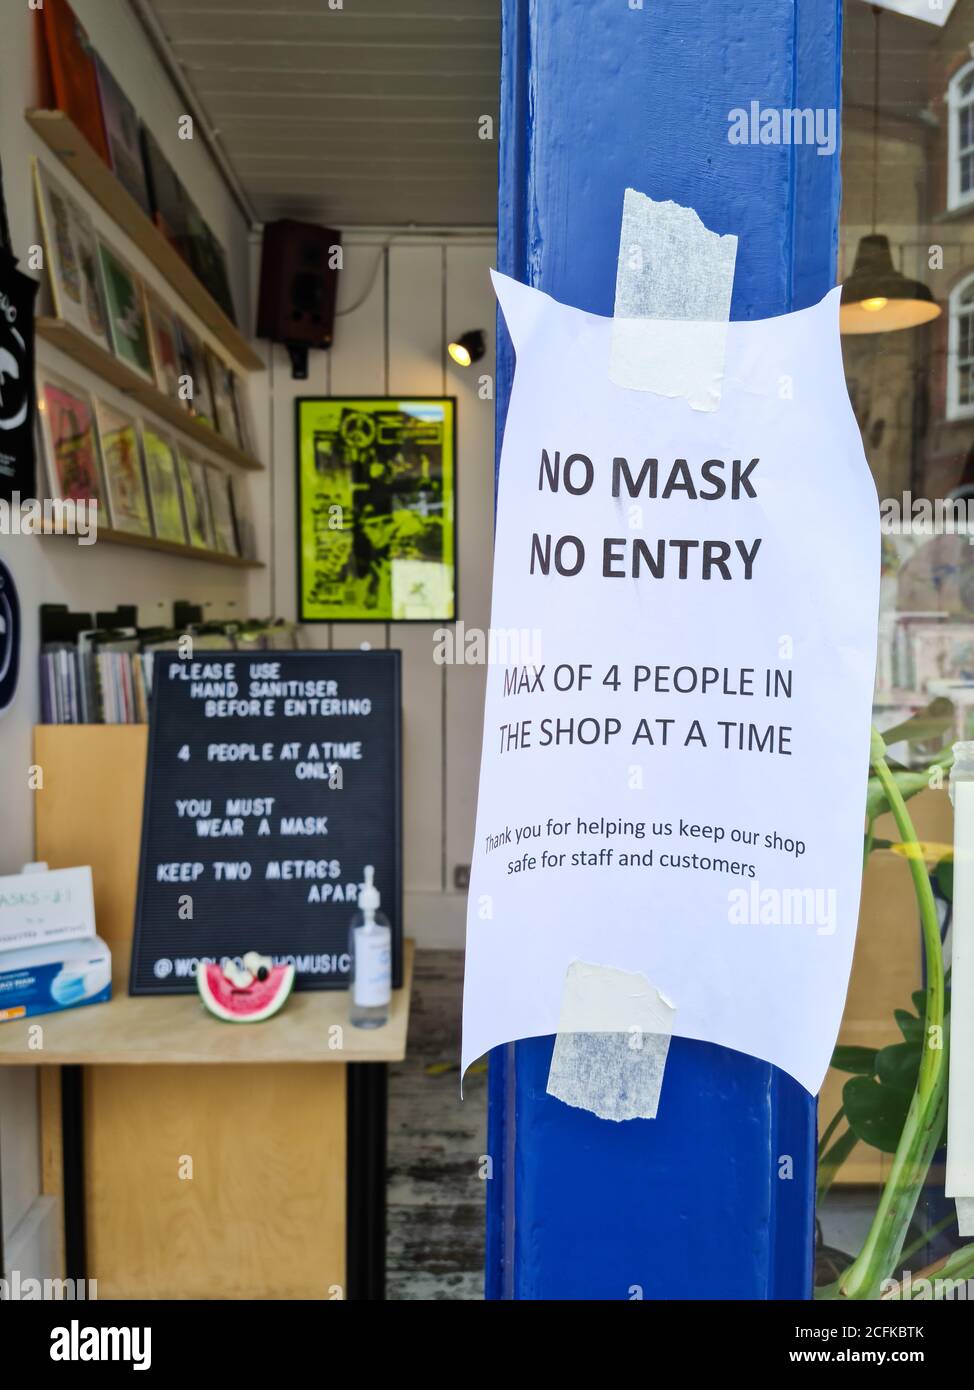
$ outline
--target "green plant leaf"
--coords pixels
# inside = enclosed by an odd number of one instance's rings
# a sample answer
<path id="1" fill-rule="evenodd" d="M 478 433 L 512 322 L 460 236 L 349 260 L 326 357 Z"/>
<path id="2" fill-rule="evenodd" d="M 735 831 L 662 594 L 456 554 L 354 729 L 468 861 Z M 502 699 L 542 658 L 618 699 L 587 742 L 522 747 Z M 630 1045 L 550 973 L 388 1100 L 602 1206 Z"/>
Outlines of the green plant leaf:
<path id="1" fill-rule="evenodd" d="M 925 1022 L 943 1029 L 943 1046 L 935 1049 L 915 1042 L 919 1063 L 916 1088 L 910 1093 L 903 1086 L 905 1063 L 902 1052 L 877 1060 L 877 1079 L 854 1075 L 844 1086 L 843 1108 L 852 1130 L 894 1157 L 862 1248 L 847 1270 L 827 1294 L 852 1299 L 880 1298 L 883 1280 L 892 1276 L 935 1151 L 941 1142 L 946 1120 L 948 1042 L 944 969 L 938 912 L 928 864 L 909 854 L 908 864 L 919 914 L 928 983 Z M 906 779 L 906 773 L 891 770 L 886 759 L 875 756 L 875 729 L 870 760 L 884 801 L 891 811 L 901 844 L 919 845 L 916 830 L 905 801 L 922 787 L 907 785 L 905 795 L 898 779 Z M 943 786 L 942 772 L 953 763 L 953 750 L 947 747 L 934 759 L 920 781 L 928 786 Z M 902 1010 L 897 1023 L 912 1032 L 918 1021 Z M 870 829 L 878 807 L 870 809 Z M 878 1076 L 881 1063 L 887 1084 Z"/>
<path id="2" fill-rule="evenodd" d="M 871 1076 L 875 1073 L 875 1066 L 877 1054 L 877 1049 L 858 1046 L 845 1046 L 837 1045 L 832 1054 L 831 1065 L 834 1069 L 849 1073 Z"/>
<path id="3" fill-rule="evenodd" d="M 945 774 L 953 764 L 953 749 L 949 746 L 931 760 L 927 769 L 907 771 L 897 769 L 890 772 L 905 802 L 930 785 L 930 777 L 934 768 L 938 768 Z M 870 776 L 867 781 L 866 819 L 870 820 L 889 811 L 890 807 L 878 777 Z"/>
<path id="4" fill-rule="evenodd" d="M 918 1023 L 918 1035 L 916 1039 L 884 1047 L 878 1052 L 876 1062 L 876 1075 L 882 1086 L 904 1091 L 910 1096 L 915 1088 L 920 1065 L 921 1049 Z"/>
<path id="5" fill-rule="evenodd" d="M 927 771 L 896 771 L 891 774 L 904 800 L 908 800 L 927 787 L 929 782 L 929 775 Z M 886 794 L 878 778 L 870 777 L 867 784 L 866 817 L 870 820 L 888 812 L 890 808 Z"/>
<path id="6" fill-rule="evenodd" d="M 904 1038 L 907 1043 L 919 1044 L 922 1038 L 922 1024 L 920 1018 L 903 1009 L 895 1009 L 894 1018 Z"/>
<path id="7" fill-rule="evenodd" d="M 882 735 L 884 743 L 888 747 L 905 740 L 910 743 L 926 742 L 937 738 L 941 738 L 954 727 L 954 711 L 952 702 L 944 697 L 937 697 L 923 710 L 890 729 L 884 730 Z"/>
<path id="8" fill-rule="evenodd" d="M 859 1075 L 851 1077 L 843 1088 L 843 1104 L 850 1128 L 861 1141 L 886 1153 L 895 1154 L 911 1102 L 911 1093 L 881 1083 L 875 1079 Z"/>
<path id="9" fill-rule="evenodd" d="M 940 894 L 950 903 L 953 899 L 953 883 L 954 867 L 953 860 L 945 858 L 938 863 L 934 872 L 934 878 Z"/>
<path id="10" fill-rule="evenodd" d="M 875 1054 L 875 1076 L 855 1075 L 843 1087 L 843 1107 L 851 1130 L 859 1140 L 886 1153 L 895 1153 L 915 1089 L 920 1068 L 922 1050 L 920 1021 L 904 1010 L 896 1010 L 897 1021 L 908 1041 L 882 1047 Z M 849 1049 L 865 1052 L 869 1049 Z"/>

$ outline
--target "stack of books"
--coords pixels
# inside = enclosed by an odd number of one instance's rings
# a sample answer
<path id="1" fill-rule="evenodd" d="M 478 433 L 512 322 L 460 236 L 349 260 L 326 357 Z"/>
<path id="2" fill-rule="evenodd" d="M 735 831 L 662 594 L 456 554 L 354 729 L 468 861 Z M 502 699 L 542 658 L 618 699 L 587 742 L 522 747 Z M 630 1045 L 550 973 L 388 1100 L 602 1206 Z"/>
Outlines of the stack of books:
<path id="1" fill-rule="evenodd" d="M 201 610 L 177 604 L 172 627 L 139 628 L 134 608 L 122 607 L 111 613 L 70 613 L 65 605 L 43 605 L 41 611 L 40 691 L 42 724 L 147 724 L 155 652 L 163 651 L 185 652 L 190 637 L 193 652 L 211 650 L 295 650 L 299 645 L 295 625 L 279 620 L 203 622 Z"/>

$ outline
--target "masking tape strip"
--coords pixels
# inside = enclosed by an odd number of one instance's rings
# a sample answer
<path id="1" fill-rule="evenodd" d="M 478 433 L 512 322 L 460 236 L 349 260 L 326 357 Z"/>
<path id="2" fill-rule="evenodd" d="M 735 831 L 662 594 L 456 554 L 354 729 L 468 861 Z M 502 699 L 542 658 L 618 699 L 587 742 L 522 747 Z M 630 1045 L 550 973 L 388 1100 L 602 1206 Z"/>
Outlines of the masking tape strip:
<path id="1" fill-rule="evenodd" d="M 644 975 L 575 960 L 567 971 L 555 1044 L 546 1088 L 547 1093 L 569 1105 L 594 1112 L 600 1118 L 617 1121 L 656 1117 L 675 1011 L 674 1007 Z"/>
<path id="2" fill-rule="evenodd" d="M 955 1201 L 958 1229 L 958 1236 L 965 1238 L 974 1237 L 974 1197 L 956 1197 Z"/>
<path id="3" fill-rule="evenodd" d="M 696 212 L 670 201 L 659 202 L 629 188 L 624 197 L 608 375 L 618 386 L 686 399 L 694 410 L 713 411 L 719 407 L 738 240 L 734 235 L 719 235 L 707 229 Z"/>

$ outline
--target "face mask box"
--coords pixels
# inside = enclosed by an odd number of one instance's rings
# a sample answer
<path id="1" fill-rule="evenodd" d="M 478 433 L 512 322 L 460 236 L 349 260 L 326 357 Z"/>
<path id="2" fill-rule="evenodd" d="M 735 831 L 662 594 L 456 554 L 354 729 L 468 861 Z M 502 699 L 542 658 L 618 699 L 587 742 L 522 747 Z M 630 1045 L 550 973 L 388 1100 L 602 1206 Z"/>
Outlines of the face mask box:
<path id="1" fill-rule="evenodd" d="M 84 1005 L 105 1002 L 111 998 L 111 954 L 109 946 L 97 936 L 79 940 L 48 943 L 0 953 L 0 1023 Z"/>

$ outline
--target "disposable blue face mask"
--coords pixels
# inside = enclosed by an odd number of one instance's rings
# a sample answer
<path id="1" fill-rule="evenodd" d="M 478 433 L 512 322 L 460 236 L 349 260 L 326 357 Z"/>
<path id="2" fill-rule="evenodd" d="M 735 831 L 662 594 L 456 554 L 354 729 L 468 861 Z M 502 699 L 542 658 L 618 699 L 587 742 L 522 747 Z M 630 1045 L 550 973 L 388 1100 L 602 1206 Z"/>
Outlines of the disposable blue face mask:
<path id="1" fill-rule="evenodd" d="M 100 992 L 108 984 L 110 977 L 110 965 L 104 961 L 70 963 L 65 966 L 52 981 L 51 992 L 53 999 L 61 1006 L 70 1005 Z"/>
<path id="2" fill-rule="evenodd" d="M 54 979 L 51 986 L 52 997 L 62 1006 L 73 1003 L 85 995 L 85 983 L 83 971 L 73 970 L 62 970 Z"/>

